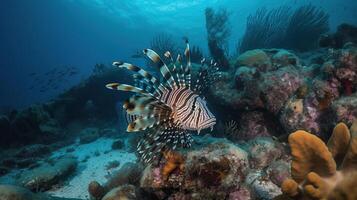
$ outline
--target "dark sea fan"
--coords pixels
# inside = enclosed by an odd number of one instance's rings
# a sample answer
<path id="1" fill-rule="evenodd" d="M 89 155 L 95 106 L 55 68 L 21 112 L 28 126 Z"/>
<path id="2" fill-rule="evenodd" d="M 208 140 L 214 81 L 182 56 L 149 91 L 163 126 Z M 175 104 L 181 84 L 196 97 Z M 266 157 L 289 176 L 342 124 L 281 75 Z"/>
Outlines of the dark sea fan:
<path id="1" fill-rule="evenodd" d="M 321 9 L 311 5 L 308 5 L 300 7 L 294 11 L 288 6 L 283 6 L 270 10 L 264 8 L 258 9 L 256 13 L 247 18 L 246 30 L 243 37 L 240 42 L 238 51 L 242 53 L 248 50 L 260 48 L 283 48 L 301 51 L 305 51 L 313 49 L 317 47 L 317 43 L 320 35 L 327 32 L 329 29 L 328 18 L 329 20 L 329 15 Z"/>
<path id="2" fill-rule="evenodd" d="M 285 33 L 285 43 L 287 48 L 294 49 L 301 51 L 306 51 L 318 47 L 318 40 L 321 35 L 329 30 L 329 22 L 328 24 L 329 16 L 327 13 L 320 9 L 314 6 L 310 5 L 306 5 L 301 7 L 296 10 L 290 18 L 288 26 Z"/>
<path id="3" fill-rule="evenodd" d="M 114 62 L 113 65 L 121 68 L 125 68 L 136 73 L 133 78 L 136 79 L 136 86 L 117 83 L 109 83 L 106 87 L 110 89 L 134 92 L 136 94 L 126 101 L 123 106 L 129 116 L 129 124 L 127 128 L 127 132 L 132 132 L 145 131 L 143 139 L 138 143 L 138 152 L 143 161 L 150 162 L 164 151 L 181 147 L 190 147 L 192 140 L 189 130 L 199 132 L 203 129 L 210 128 L 212 129 L 215 124 L 216 120 L 214 116 L 209 110 L 204 99 L 199 95 L 204 87 L 203 84 L 208 84 L 211 79 L 208 72 L 213 70 L 209 68 L 216 68 L 217 64 L 211 61 L 208 68 L 201 70 L 195 84 L 191 80 L 191 63 L 189 45 L 186 39 L 186 49 L 184 53 L 186 58 L 186 67 L 181 62 L 181 55 L 178 55 L 175 63 L 170 52 L 163 53 L 171 62 L 172 70 L 167 66 L 156 52 L 150 49 L 145 49 L 144 54 L 156 64 L 158 70 L 161 72 L 163 81 L 153 76 L 146 71 L 139 67 L 128 63 L 120 62 Z M 201 63 L 204 64 L 204 58 Z"/>
<path id="4" fill-rule="evenodd" d="M 150 43 L 150 49 L 154 49 L 158 55 L 163 56 L 166 51 L 170 51 L 173 55 L 176 55 L 177 54 L 179 50 L 178 46 L 175 41 L 172 35 L 165 33 L 159 33 L 153 37 Z M 162 59 L 166 59 L 165 57 Z"/>
<path id="5" fill-rule="evenodd" d="M 283 6 L 269 11 L 268 9 L 262 8 L 258 9 L 254 15 L 249 15 L 247 19 L 246 26 L 246 30 L 244 35 L 240 42 L 238 52 L 242 53 L 248 50 L 259 48 L 265 48 L 278 47 L 279 43 L 282 38 L 282 35 L 285 31 L 285 27 L 287 26 L 289 15 L 291 14 L 291 10 L 288 6 Z"/>

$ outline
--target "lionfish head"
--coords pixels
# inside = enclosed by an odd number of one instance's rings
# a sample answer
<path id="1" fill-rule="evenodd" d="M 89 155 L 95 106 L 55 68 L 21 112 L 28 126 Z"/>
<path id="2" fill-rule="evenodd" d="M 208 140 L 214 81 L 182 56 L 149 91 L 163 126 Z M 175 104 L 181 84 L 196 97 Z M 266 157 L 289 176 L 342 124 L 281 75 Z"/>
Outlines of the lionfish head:
<path id="1" fill-rule="evenodd" d="M 213 130 L 213 128 L 216 123 L 216 118 L 208 108 L 204 99 L 200 97 L 198 97 L 196 101 L 195 103 L 194 101 L 193 107 L 194 111 L 193 111 L 192 115 L 195 116 L 194 123 L 194 129 L 198 131 L 199 132 L 204 129 L 208 128 L 212 128 L 210 129 Z"/>

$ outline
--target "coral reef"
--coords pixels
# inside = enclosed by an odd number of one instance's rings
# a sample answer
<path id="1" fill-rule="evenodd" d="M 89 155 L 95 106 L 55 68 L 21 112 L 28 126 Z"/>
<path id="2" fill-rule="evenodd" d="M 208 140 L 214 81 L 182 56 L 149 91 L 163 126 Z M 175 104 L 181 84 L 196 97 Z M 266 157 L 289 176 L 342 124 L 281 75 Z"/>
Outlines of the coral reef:
<path id="1" fill-rule="evenodd" d="M 235 138 L 250 139 L 248 135 L 273 135 L 277 136 L 285 132 L 293 132 L 300 129 L 308 131 L 324 138 L 329 138 L 329 133 L 332 128 L 331 121 L 338 122 L 342 121 L 350 125 L 352 120 L 356 118 L 355 103 L 356 83 L 356 46 L 348 45 L 342 49 L 330 50 L 321 50 L 303 54 L 296 54 L 283 49 L 257 49 L 247 51 L 236 58 L 229 72 L 219 72 L 217 79 L 210 87 L 209 94 L 209 99 L 221 112 L 232 111 L 229 116 L 221 115 L 221 121 L 228 121 L 233 118 L 240 122 L 238 129 L 242 134 Z M 257 111 L 261 112 L 263 117 L 256 117 L 263 119 L 256 122 L 243 123 L 246 115 Z M 255 129 L 260 129 L 259 133 L 253 133 Z M 254 121 L 252 116 L 250 120 Z M 270 130 L 274 130 L 272 134 Z"/>
<path id="2" fill-rule="evenodd" d="M 303 78 L 300 74 L 298 68 L 298 62 L 293 65 L 280 66 L 281 60 L 277 63 L 272 58 L 282 50 L 274 50 L 253 50 L 239 56 L 236 66 L 236 70 L 235 77 L 232 77 L 230 73 L 225 74 L 223 73 L 211 86 L 211 90 L 210 90 L 212 98 L 223 107 L 228 106 L 232 109 L 266 109 L 274 114 L 278 113 L 287 101 L 303 83 Z M 288 61 L 291 58 L 287 56 L 285 57 Z"/>
<path id="3" fill-rule="evenodd" d="M 316 199 L 333 199 L 337 196 L 342 194 L 345 189 L 341 190 L 341 186 L 351 186 L 352 181 L 349 176 L 355 176 L 356 168 L 357 155 L 355 150 L 357 145 L 356 130 L 357 120 L 351 129 L 352 133 L 351 134 L 346 124 L 341 123 L 336 126 L 327 144 L 327 145 L 317 137 L 305 131 L 296 131 L 289 136 L 289 143 L 291 150 L 292 157 L 291 174 L 292 179 L 285 180 L 282 185 L 282 190 L 285 195 L 296 198 L 305 197 Z M 353 196 L 357 194 L 350 189 L 351 194 L 347 196 Z M 353 183 L 356 184 L 356 178 Z M 336 187 L 338 184 L 340 187 Z"/>
<path id="4" fill-rule="evenodd" d="M 11 145 L 16 146 L 25 144 L 38 143 L 50 143 L 55 141 L 55 139 L 65 134 L 61 128 L 58 121 L 50 114 L 49 108 L 44 105 L 34 105 L 22 111 L 13 113 L 9 116 L 0 116 L 0 127 L 2 133 L 0 137 L 0 145 L 4 147 Z"/>

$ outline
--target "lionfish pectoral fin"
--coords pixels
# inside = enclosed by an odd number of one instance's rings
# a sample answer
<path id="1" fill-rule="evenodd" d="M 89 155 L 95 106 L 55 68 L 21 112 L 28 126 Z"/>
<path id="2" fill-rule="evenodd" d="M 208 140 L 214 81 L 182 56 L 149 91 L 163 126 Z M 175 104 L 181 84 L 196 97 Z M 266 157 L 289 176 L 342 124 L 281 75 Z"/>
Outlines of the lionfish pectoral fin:
<path id="1" fill-rule="evenodd" d="M 128 100 L 124 103 L 123 107 L 126 111 L 128 114 L 135 115 L 139 115 L 144 117 L 152 114 L 165 113 L 171 113 L 171 108 L 167 105 L 164 103 L 159 101 L 154 98 L 147 96 L 133 96 Z"/>
<path id="2" fill-rule="evenodd" d="M 159 116 L 157 115 L 152 115 L 150 116 L 149 116 L 137 119 L 133 122 L 128 125 L 128 127 L 127 131 L 129 132 L 133 132 L 142 131 L 152 127 L 156 124 L 159 119 Z"/>
<path id="3" fill-rule="evenodd" d="M 130 85 L 126 84 L 114 83 L 110 83 L 106 85 L 106 88 L 110 89 L 115 90 L 125 91 L 132 92 L 147 96 L 153 96 L 153 94 L 149 93 L 148 93 L 144 90 L 140 88 Z"/>

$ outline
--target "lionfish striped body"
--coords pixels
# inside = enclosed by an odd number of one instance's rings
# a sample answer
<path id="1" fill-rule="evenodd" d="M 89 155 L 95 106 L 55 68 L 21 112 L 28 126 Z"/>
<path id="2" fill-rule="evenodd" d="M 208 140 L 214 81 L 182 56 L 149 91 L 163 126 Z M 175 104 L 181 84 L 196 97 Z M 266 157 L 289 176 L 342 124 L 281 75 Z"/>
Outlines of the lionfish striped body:
<path id="1" fill-rule="evenodd" d="M 157 66 L 163 77 L 163 82 L 156 78 L 146 71 L 139 67 L 128 63 L 118 62 L 112 64 L 120 68 L 124 68 L 137 73 L 134 74 L 135 86 L 116 83 L 107 84 L 106 88 L 117 90 L 128 91 L 137 93 L 125 102 L 123 106 L 127 114 L 128 125 L 127 132 L 134 132 L 147 130 L 144 137 L 138 144 L 138 152 L 144 162 L 150 162 L 165 150 L 172 149 L 179 147 L 189 147 L 192 141 L 191 134 L 187 131 L 198 131 L 198 133 L 203 129 L 210 128 L 212 129 L 216 122 L 214 115 L 209 111 L 205 100 L 199 95 L 207 82 L 208 70 L 201 71 L 194 87 L 191 81 L 191 66 L 188 40 L 186 46 L 185 54 L 187 65 L 184 67 L 181 62 L 181 57 L 179 54 L 175 63 L 173 60 L 169 51 L 164 55 L 172 61 L 172 69 L 170 70 L 157 53 L 149 49 L 144 49 L 144 54 L 148 56 Z M 216 64 L 211 61 L 210 68 L 216 67 Z M 203 66 L 204 60 L 201 61 Z"/>

